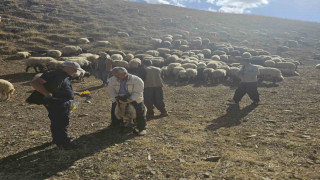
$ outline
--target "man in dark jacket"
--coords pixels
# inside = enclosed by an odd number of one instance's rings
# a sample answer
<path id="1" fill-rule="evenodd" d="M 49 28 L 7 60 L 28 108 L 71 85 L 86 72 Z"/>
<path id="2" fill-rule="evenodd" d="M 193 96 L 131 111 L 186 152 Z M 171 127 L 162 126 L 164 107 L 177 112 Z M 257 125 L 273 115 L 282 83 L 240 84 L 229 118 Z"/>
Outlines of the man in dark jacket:
<path id="1" fill-rule="evenodd" d="M 147 108 L 147 118 L 153 118 L 154 116 L 154 106 L 161 112 L 160 117 L 168 116 L 168 113 L 166 109 L 165 104 L 163 100 L 163 89 L 162 91 L 163 84 L 161 76 L 161 69 L 157 67 L 152 66 L 152 62 L 149 60 L 145 60 L 141 62 L 144 68 L 144 74 L 142 78 L 143 78 L 144 82 L 144 102 Z"/>
<path id="2" fill-rule="evenodd" d="M 45 73 L 40 77 L 36 79 L 31 82 L 31 86 L 37 91 L 41 93 L 44 97 L 45 106 L 48 112 L 48 116 L 51 122 L 51 130 L 53 141 L 57 146 L 63 149 L 70 149 L 75 147 L 70 141 L 70 137 L 68 137 L 68 130 L 70 114 L 70 110 L 72 102 L 74 95 L 71 83 L 69 79 L 79 71 L 84 71 L 77 62 L 66 61 L 56 70 L 50 71 Z"/>

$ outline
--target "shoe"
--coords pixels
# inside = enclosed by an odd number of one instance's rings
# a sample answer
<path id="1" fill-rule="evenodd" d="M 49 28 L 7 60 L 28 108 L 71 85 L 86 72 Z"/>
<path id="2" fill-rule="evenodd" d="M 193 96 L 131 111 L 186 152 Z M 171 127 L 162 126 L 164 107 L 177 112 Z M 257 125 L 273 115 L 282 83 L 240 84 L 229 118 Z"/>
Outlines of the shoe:
<path id="1" fill-rule="evenodd" d="M 143 131 L 139 131 L 138 134 L 139 136 L 143 136 L 146 135 L 147 131 L 145 130 L 141 130 Z"/>
<path id="2" fill-rule="evenodd" d="M 161 117 L 166 117 L 170 115 L 166 112 L 162 113 L 158 116 Z"/>
<path id="3" fill-rule="evenodd" d="M 154 114 L 147 114 L 146 117 L 147 119 L 151 119 L 154 118 Z"/>
<path id="4" fill-rule="evenodd" d="M 61 144 L 56 146 L 60 149 L 67 150 L 70 150 L 78 148 L 78 146 L 72 143 L 68 143 L 64 144 Z"/>
<path id="5" fill-rule="evenodd" d="M 111 129 L 115 129 L 120 128 L 120 124 L 116 124 L 112 123 L 106 128 Z"/>

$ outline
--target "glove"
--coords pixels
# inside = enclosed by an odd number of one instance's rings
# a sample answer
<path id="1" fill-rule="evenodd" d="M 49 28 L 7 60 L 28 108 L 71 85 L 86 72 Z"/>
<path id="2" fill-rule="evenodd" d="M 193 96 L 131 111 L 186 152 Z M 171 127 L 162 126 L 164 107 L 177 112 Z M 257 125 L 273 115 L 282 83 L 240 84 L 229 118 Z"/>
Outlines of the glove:
<path id="1" fill-rule="evenodd" d="M 119 103 L 123 104 L 127 104 L 133 102 L 133 100 L 129 99 L 125 99 L 127 100 L 122 101 L 124 100 L 119 100 Z"/>

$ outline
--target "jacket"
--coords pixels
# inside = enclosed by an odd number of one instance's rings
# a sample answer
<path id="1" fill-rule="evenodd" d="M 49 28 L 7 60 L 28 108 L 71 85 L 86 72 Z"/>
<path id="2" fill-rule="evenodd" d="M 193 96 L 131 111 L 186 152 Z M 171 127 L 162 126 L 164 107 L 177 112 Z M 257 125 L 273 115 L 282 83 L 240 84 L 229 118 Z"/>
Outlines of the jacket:
<path id="1" fill-rule="evenodd" d="M 137 76 L 130 74 L 128 74 L 128 79 L 126 83 L 127 89 L 130 95 L 129 99 L 130 99 L 139 103 L 143 102 L 143 95 L 144 83 L 142 79 Z M 120 89 L 120 80 L 119 80 L 114 76 L 109 79 L 108 87 L 108 91 L 111 96 L 114 99 L 111 101 L 115 102 L 116 101 L 115 97 L 117 97 Z"/>

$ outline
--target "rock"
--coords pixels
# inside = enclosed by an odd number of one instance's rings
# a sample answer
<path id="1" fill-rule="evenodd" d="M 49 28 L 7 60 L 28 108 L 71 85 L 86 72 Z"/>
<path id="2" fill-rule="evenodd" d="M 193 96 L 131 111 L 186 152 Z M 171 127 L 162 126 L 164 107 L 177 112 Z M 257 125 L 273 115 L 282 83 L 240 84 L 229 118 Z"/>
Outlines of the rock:
<path id="1" fill-rule="evenodd" d="M 211 175 L 210 172 L 206 172 L 203 174 L 204 178 L 210 178 Z"/>

